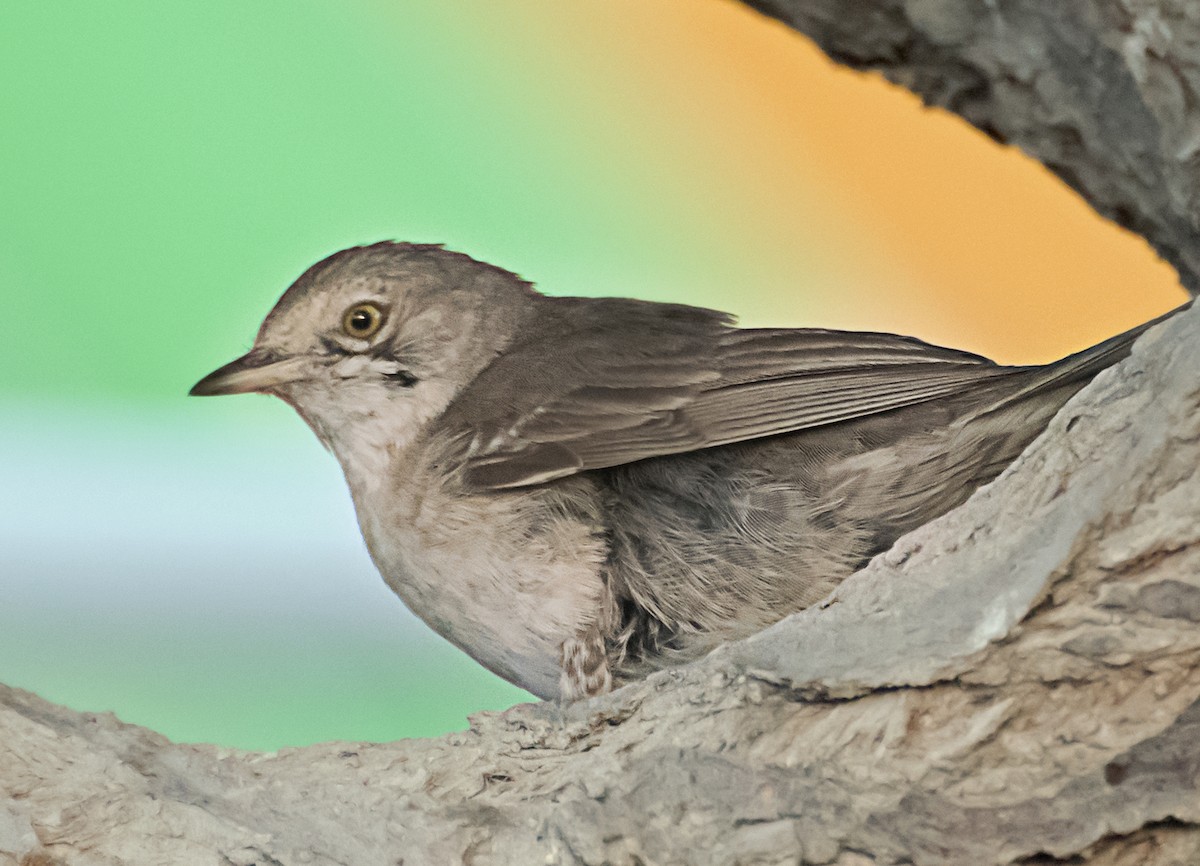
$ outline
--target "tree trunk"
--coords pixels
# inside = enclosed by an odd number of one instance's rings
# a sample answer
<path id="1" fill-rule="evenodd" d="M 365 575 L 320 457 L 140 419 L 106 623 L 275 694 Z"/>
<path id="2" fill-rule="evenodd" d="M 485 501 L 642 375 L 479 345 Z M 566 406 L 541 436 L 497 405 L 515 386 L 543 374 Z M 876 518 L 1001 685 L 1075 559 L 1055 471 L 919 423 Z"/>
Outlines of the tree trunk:
<path id="1" fill-rule="evenodd" d="M 1143 336 L 1130 358 L 1081 392 L 1012 468 L 956 511 L 905 537 L 821 604 L 694 664 L 564 710 L 543 703 L 475 717 L 466 733 L 386 744 L 327 744 L 266 754 L 178 744 L 109 716 L 80 714 L 0 685 L 0 864 L 386 864 L 675 863 L 1002 864 L 1072 858 L 1104 865 L 1200 864 L 1200 309 L 1191 308 Z M 1105 0 L 1087 5 L 1026 0 L 862 0 L 759 0 L 755 5 L 811 35 L 836 59 L 878 70 L 1048 163 L 1102 211 L 1145 235 L 1196 287 L 1200 282 L 1195 216 L 1200 185 L 1199 7 L 1183 0 Z"/>

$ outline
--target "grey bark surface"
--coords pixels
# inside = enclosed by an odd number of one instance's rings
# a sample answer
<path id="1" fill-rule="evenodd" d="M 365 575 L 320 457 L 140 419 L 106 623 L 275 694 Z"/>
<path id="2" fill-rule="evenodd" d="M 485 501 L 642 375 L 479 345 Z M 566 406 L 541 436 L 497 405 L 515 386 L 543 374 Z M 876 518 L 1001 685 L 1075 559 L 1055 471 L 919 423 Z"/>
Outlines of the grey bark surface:
<path id="1" fill-rule="evenodd" d="M 960 508 L 904 538 L 820 605 L 691 665 L 564 710 L 543 703 L 475 717 L 463 734 L 385 744 L 333 743 L 266 754 L 179 744 L 106 715 L 81 714 L 0 685 L 0 866 L 68 864 L 624 864 L 827 863 L 1002 864 L 1070 858 L 1106 866 L 1200 863 L 1200 310 L 1192 308 L 1145 335 L 1129 359 L 1082 391 L 1010 470 Z M 1197 164 L 1186 128 L 1200 13 L 1179 2 L 1111 2 L 1046 10 L 1027 2 L 780 2 L 771 6 L 841 59 L 875 67 L 1031 151 L 1070 177 L 1091 202 L 1141 231 L 1195 282 L 1200 266 L 1192 237 Z"/>
<path id="2" fill-rule="evenodd" d="M 745 0 L 750 5 L 808 35 L 835 60 L 855 68 L 874 70 L 919 94 L 927 103 L 951 110 L 1000 141 L 1019 147 L 1055 172 L 1103 214 L 1146 238 L 1179 272 L 1183 283 L 1194 295 L 1200 286 L 1200 5 L 1191 0 L 1096 0 L 1092 2 L 1048 2 L 1037 0 Z"/>

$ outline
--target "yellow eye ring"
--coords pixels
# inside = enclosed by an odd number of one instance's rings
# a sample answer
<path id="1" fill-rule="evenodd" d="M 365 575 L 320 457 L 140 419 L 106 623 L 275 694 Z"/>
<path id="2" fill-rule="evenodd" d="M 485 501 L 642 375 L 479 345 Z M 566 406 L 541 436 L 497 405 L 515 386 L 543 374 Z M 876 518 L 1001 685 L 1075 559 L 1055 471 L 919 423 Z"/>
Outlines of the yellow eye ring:
<path id="1" fill-rule="evenodd" d="M 361 303 L 353 306 L 346 311 L 342 320 L 342 329 L 347 335 L 357 339 L 365 339 L 370 337 L 378 331 L 383 322 L 383 313 L 376 305 L 368 303 Z"/>

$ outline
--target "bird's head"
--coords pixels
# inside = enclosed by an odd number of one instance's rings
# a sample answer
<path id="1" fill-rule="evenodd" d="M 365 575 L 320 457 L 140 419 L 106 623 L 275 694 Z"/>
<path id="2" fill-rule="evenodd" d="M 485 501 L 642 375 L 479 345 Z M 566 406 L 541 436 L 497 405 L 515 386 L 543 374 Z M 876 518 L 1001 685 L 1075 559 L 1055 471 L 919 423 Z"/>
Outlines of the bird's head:
<path id="1" fill-rule="evenodd" d="M 288 288 L 264 321 L 250 351 L 200 380 L 189 393 L 202 396 L 255 392 L 273 394 L 290 403 L 346 466 L 353 453 L 409 440 L 511 342 L 539 297 L 530 285 L 509 272 L 437 246 L 384 242 L 343 250 L 312 266 Z"/>

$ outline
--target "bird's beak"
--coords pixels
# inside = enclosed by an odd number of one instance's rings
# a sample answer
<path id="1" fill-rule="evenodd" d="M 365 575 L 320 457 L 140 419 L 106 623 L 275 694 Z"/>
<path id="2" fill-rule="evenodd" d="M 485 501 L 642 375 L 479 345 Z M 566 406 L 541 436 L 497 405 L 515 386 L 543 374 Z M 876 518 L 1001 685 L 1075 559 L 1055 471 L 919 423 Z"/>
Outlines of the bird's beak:
<path id="1" fill-rule="evenodd" d="M 221 367 L 203 378 L 188 391 L 190 396 L 209 396 L 268 391 L 277 386 L 307 378 L 311 373 L 312 366 L 309 359 L 303 355 L 282 358 L 257 350 L 252 351 Z"/>

